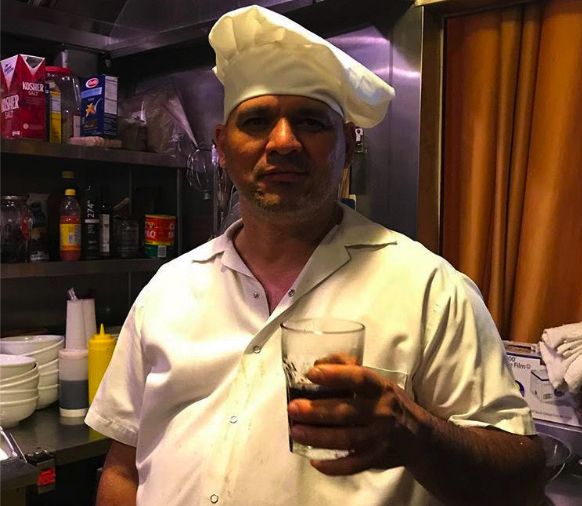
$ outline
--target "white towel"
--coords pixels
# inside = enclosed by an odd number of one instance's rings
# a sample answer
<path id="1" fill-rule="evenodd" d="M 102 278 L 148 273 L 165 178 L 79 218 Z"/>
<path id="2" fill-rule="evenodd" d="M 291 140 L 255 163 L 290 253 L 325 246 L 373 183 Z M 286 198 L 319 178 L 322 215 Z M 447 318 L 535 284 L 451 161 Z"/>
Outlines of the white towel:
<path id="1" fill-rule="evenodd" d="M 582 322 L 581 322 L 544 330 L 540 344 L 540 352 L 548 370 L 548 376 L 552 385 L 555 389 L 574 394 L 580 392 L 582 385 Z"/>
<path id="2" fill-rule="evenodd" d="M 545 329 L 542 335 L 542 340 L 550 347 L 555 349 L 560 345 L 566 342 L 573 341 L 580 341 L 582 338 L 582 322 L 569 324 L 553 328 Z"/>
<path id="3" fill-rule="evenodd" d="M 568 386 L 568 388 L 571 393 L 575 393 L 582 392 L 582 353 L 580 353 L 567 369 L 564 378 L 565 382 Z"/>

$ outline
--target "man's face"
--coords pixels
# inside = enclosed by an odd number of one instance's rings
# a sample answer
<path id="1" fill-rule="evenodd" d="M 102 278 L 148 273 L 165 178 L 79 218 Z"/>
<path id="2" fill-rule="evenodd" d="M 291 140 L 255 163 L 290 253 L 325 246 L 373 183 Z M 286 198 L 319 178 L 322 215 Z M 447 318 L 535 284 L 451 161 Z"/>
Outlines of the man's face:
<path id="1" fill-rule="evenodd" d="M 268 95 L 250 99 L 242 103 L 231 114 L 226 125 L 216 126 L 216 135 L 220 164 L 226 169 L 244 201 L 268 218 L 287 217 L 297 218 L 313 216 L 314 212 L 325 207 L 336 198 L 342 169 L 350 163 L 353 150 L 353 124 L 343 124 L 342 118 L 325 103 L 309 98 L 290 95 Z"/>

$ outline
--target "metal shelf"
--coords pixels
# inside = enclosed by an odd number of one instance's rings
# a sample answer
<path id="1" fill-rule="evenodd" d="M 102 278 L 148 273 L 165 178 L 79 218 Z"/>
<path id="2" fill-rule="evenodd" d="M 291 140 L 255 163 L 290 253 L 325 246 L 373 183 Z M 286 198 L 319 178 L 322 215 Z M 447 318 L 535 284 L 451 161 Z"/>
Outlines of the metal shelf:
<path id="1" fill-rule="evenodd" d="M 48 277 L 82 275 L 109 274 L 116 273 L 139 272 L 151 272 L 155 271 L 169 259 L 159 259 L 139 258 L 137 259 L 108 259 L 92 261 L 52 262 L 42 262 L 11 264 L 2 264 L 0 268 L 1 279 L 22 279 L 36 277 Z"/>
<path id="2" fill-rule="evenodd" d="M 179 159 L 173 156 L 147 152 L 131 151 L 119 149 L 111 149 L 45 142 L 37 140 L 17 139 L 1 139 L 1 153 L 18 154 L 36 156 L 95 161 L 103 162 L 176 168 L 186 167 L 184 163 Z"/>

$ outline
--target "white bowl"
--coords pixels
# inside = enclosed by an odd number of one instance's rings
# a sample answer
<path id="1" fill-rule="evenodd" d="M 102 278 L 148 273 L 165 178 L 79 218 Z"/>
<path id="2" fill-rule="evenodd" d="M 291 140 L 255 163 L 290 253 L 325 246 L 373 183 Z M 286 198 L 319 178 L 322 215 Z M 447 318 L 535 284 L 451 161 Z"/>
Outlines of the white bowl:
<path id="1" fill-rule="evenodd" d="M 46 373 L 52 371 L 58 371 L 59 369 L 58 356 L 57 358 L 51 361 L 41 365 L 39 365 L 39 370 L 41 374 Z"/>
<path id="2" fill-rule="evenodd" d="M 11 377 L 17 376 L 32 369 L 36 361 L 36 357 L 30 357 L 19 355 L 0 354 L 0 379 L 7 379 Z"/>
<path id="3" fill-rule="evenodd" d="M 64 341 L 62 340 L 55 343 L 38 351 L 26 353 L 26 356 L 35 358 L 40 366 L 52 361 L 58 357 L 58 351 L 64 347 Z"/>
<path id="4" fill-rule="evenodd" d="M 34 376 L 40 372 L 37 364 L 33 368 L 21 374 L 15 376 L 11 376 L 6 378 L 0 378 L 0 389 L 1 389 L 10 384 L 18 382 L 22 380 L 28 379 Z"/>
<path id="5" fill-rule="evenodd" d="M 37 368 L 34 368 L 35 373 L 33 376 L 13 382 L 5 382 L 3 381 L 0 387 L 0 392 L 15 390 L 29 389 L 38 387 L 40 375 Z"/>
<path id="6" fill-rule="evenodd" d="M 1 391 L 0 394 L 0 404 L 8 402 L 20 401 L 39 395 L 38 388 L 29 388 L 27 389 L 20 389 Z"/>
<path id="7" fill-rule="evenodd" d="M 30 336 L 15 336 L 0 338 L 0 352 L 14 355 L 18 354 L 19 355 L 26 354 L 40 350 L 64 340 L 64 336 L 54 335 L 34 335 Z"/>
<path id="8" fill-rule="evenodd" d="M 39 396 L 37 395 L 33 397 L 19 401 L 15 401 L 3 403 L 0 403 L 0 425 L 4 428 L 10 428 L 16 426 L 19 422 L 32 414 L 35 410 Z"/>
<path id="9" fill-rule="evenodd" d="M 37 404 L 36 409 L 42 409 L 50 405 L 58 400 L 59 394 L 59 387 L 58 382 L 57 384 L 48 386 L 39 387 L 38 389 L 39 395 Z"/>
<path id="10" fill-rule="evenodd" d="M 59 371 L 57 370 L 55 371 L 50 371 L 46 373 L 40 373 L 38 387 L 50 386 L 58 384 L 59 378 Z"/>

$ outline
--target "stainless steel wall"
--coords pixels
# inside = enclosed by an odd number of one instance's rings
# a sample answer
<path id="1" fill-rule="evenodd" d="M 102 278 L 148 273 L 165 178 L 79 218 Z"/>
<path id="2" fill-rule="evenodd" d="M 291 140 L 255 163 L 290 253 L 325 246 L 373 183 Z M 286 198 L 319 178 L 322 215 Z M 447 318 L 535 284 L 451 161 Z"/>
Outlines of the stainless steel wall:
<path id="1" fill-rule="evenodd" d="M 285 4 L 288 0 L 175 0 L 171 2 L 161 2 L 157 0 L 127 0 L 116 20 L 116 24 L 158 33 L 163 31 L 216 19 L 224 13 L 237 8 L 252 5 L 259 5 L 265 7 L 270 7 L 280 4 Z M 312 3 L 310 0 L 305 3 Z"/>
<path id="2" fill-rule="evenodd" d="M 384 121 L 377 126 L 364 132 L 365 154 L 356 156 L 353 168 L 352 182 L 357 198 L 358 211 L 385 226 L 415 238 L 416 232 L 418 185 L 419 131 L 420 115 L 420 66 L 422 22 L 421 10 L 411 6 L 399 19 L 379 19 L 372 25 L 355 31 L 330 38 L 330 41 L 372 70 L 395 88 L 396 93 Z"/>

